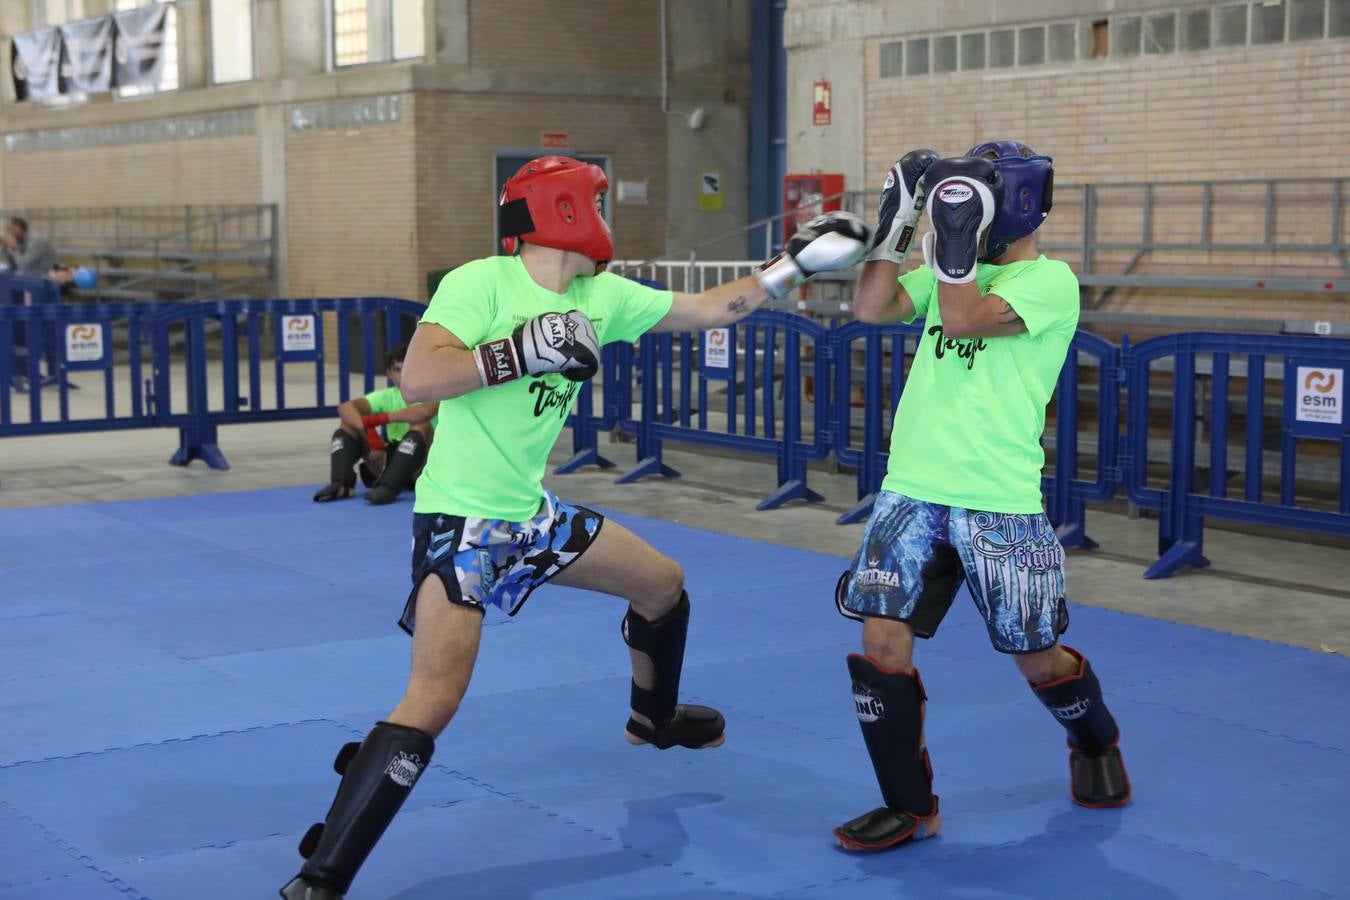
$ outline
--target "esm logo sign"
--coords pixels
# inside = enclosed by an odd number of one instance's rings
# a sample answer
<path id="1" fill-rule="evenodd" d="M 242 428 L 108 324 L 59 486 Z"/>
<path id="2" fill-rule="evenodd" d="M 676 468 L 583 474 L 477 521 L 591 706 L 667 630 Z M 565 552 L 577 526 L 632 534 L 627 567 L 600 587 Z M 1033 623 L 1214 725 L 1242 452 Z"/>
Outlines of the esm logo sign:
<path id="1" fill-rule="evenodd" d="M 1343 420 L 1343 393 L 1344 369 L 1297 367 L 1296 420 L 1301 421 L 1340 424 Z"/>
<path id="2" fill-rule="evenodd" d="M 282 324 L 283 352 L 307 352 L 316 350 L 316 334 L 317 330 L 316 317 L 312 315 L 291 315 L 282 317 Z"/>

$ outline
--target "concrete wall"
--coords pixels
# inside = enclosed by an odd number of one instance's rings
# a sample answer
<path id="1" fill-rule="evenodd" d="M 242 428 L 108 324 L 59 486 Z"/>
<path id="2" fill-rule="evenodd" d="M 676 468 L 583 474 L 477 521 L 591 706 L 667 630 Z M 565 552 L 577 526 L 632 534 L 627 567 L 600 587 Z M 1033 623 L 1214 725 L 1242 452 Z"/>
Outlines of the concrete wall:
<path id="1" fill-rule="evenodd" d="M 0 206 L 89 206 L 110 204 L 275 203 L 279 208 L 283 290 L 292 293 L 423 293 L 423 272 L 492 251 L 493 150 L 536 150 L 543 131 L 567 131 L 572 151 L 610 155 L 614 180 L 647 182 L 647 203 L 613 205 L 618 252 L 625 256 L 660 256 L 745 223 L 751 0 L 669 0 L 667 6 L 669 66 L 662 79 L 661 9 L 659 0 L 597 0 L 583 4 L 528 0 L 506 5 L 488 0 L 426 0 L 426 59 L 328 72 L 327 0 L 256 0 L 254 37 L 258 80 L 238 84 L 209 86 L 209 0 L 179 0 L 180 91 L 126 101 L 99 95 L 74 108 L 0 102 L 0 131 L 30 133 L 248 112 L 252 129 L 223 138 L 171 139 L 38 152 L 0 152 Z M 399 122 L 347 128 L 295 130 L 290 117 L 298 106 L 394 96 L 403 103 Z M 723 174 L 723 209 L 714 213 L 698 208 L 700 175 L 707 170 Z M 29 0 L 0 0 L 0 35 L 29 28 Z M 689 129 L 687 118 L 696 107 L 705 110 L 701 129 Z"/>

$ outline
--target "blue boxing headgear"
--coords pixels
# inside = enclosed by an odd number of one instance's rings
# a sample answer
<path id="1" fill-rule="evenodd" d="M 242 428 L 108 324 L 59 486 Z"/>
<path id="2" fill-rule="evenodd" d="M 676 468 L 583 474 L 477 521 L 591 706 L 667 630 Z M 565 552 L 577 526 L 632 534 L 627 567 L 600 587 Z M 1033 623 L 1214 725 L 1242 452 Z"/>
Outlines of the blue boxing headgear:
<path id="1" fill-rule="evenodd" d="M 1044 221 L 1052 206 L 1053 162 L 1051 157 L 1036 154 L 1029 146 L 1007 139 L 982 143 L 972 148 L 965 156 L 991 160 L 1002 179 L 1002 189 L 994 216 L 988 232 L 986 252 L 980 261 L 988 262 L 1002 256 L 1013 242 L 1034 232 Z"/>

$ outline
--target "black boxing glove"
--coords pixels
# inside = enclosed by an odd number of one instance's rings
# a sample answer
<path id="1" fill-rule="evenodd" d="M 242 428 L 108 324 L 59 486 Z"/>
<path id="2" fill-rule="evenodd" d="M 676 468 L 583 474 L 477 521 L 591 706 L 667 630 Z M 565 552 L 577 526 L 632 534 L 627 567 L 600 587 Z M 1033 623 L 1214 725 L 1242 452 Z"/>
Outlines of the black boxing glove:
<path id="1" fill-rule="evenodd" d="M 574 310 L 565 313 L 545 313 L 528 320 L 517 327 L 509 337 L 484 342 L 473 349 L 483 386 L 490 387 L 523 377 L 557 373 L 572 381 L 585 381 L 595 376 L 599 370 L 600 346 L 593 324 L 582 312 Z"/>
<path id="2" fill-rule="evenodd" d="M 950 283 L 965 283 L 976 279 L 976 265 L 995 214 L 1002 189 L 1002 180 L 993 163 L 987 159 L 963 157 L 940 160 L 924 175 L 928 190 L 927 211 L 933 230 L 925 235 L 923 243 L 924 261 L 933 268 L 938 280 Z"/>

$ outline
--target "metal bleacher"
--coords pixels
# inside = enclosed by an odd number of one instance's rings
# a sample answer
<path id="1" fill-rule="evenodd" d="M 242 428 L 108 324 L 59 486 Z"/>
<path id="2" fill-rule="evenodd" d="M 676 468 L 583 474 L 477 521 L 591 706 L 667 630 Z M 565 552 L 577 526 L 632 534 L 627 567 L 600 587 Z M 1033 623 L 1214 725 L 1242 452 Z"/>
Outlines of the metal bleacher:
<path id="1" fill-rule="evenodd" d="M 96 287 L 76 293 L 81 298 L 99 301 L 126 302 L 161 300 L 190 301 L 226 297 L 270 297 L 277 293 L 278 248 L 277 209 L 273 204 L 243 205 L 124 206 L 10 209 L 3 214 L 26 218 L 32 231 L 52 240 L 62 265 L 86 266 L 98 272 Z"/>
<path id="2" fill-rule="evenodd" d="M 1038 233 L 1038 246 L 1045 253 L 1070 263 L 1082 288 L 1083 327 L 1114 339 L 1127 332 L 1137 338 L 1188 329 L 1343 336 L 1350 332 L 1350 314 L 1331 315 L 1327 321 L 1283 319 L 1257 313 L 1251 317 L 1199 315 L 1190 312 L 1190 297 L 1216 295 L 1253 301 L 1253 309 L 1265 312 L 1272 297 L 1322 297 L 1350 304 L 1350 177 L 1075 184 L 1056 184 L 1054 213 Z M 743 243 L 760 251 L 751 253 L 765 260 L 780 248 L 784 218 L 803 215 L 791 210 L 708 239 L 683 252 L 655 260 L 614 263 L 614 270 L 666 282 L 676 289 L 700 290 L 747 273 L 757 260 L 707 260 L 699 255 L 708 248 Z M 835 318 L 849 316 L 854 271 L 823 276 L 785 308 Z M 837 208 L 875 218 L 875 192 L 849 191 L 823 198 L 814 209 Z M 1167 313 L 1137 313 L 1116 303 L 1130 294 L 1166 299 Z"/>

